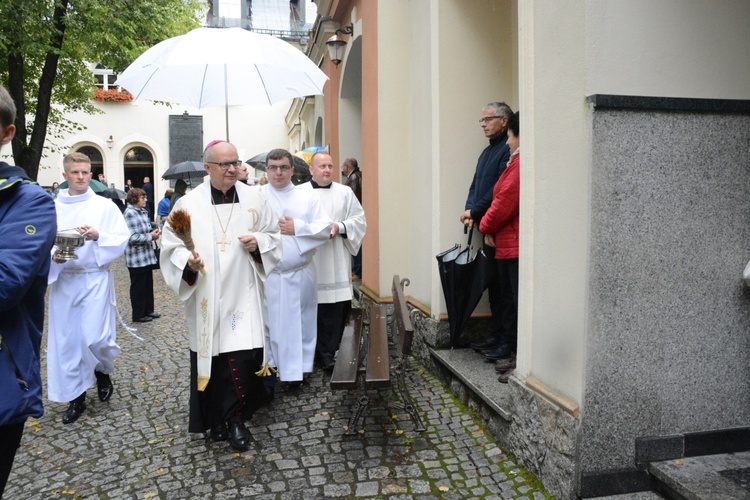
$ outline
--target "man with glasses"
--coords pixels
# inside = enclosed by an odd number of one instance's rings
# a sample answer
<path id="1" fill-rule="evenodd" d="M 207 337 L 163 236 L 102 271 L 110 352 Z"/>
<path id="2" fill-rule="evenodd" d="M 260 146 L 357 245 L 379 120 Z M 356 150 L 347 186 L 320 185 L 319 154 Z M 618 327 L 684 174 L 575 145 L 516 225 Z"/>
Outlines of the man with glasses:
<path id="1" fill-rule="evenodd" d="M 465 205 L 465 211 L 460 215 L 460 220 L 466 227 L 478 229 L 481 220 L 491 204 L 495 184 L 506 167 L 510 157 L 510 152 L 507 144 L 507 124 L 513 113 L 510 107 L 502 102 L 492 102 L 483 107 L 479 123 L 490 143 L 480 154 Z M 503 290 L 494 274 L 488 288 L 492 316 L 490 334 L 484 340 L 470 344 L 472 348 L 483 353 L 486 359 L 492 361 L 509 359 L 515 350 L 516 318 L 512 311 L 512 295 Z M 491 259 L 495 252 L 494 248 L 485 246 L 485 252 Z"/>
<path id="2" fill-rule="evenodd" d="M 99 400 L 106 403 L 113 394 L 113 385 L 110 376 L 114 370 L 115 358 L 121 353 L 116 341 L 116 320 L 118 316 L 114 287 L 114 277 L 110 269 L 111 263 L 122 256 L 130 238 L 130 231 L 120 211 L 109 199 L 96 195 L 89 186 L 92 177 L 90 160 L 85 154 L 74 152 L 63 158 L 64 176 L 69 189 L 62 189 L 55 201 L 57 212 L 57 227 L 64 232 L 76 232 L 84 238 L 84 245 L 75 249 L 76 259 L 63 260 L 59 248 L 53 253 L 48 281 L 50 285 L 47 365 L 48 381 L 47 397 L 52 401 L 70 403 L 62 419 L 64 424 L 75 422 L 86 409 L 86 391 L 96 380 Z"/>
<path id="3" fill-rule="evenodd" d="M 269 177 L 269 183 L 259 187 L 260 192 L 269 202 L 278 218 L 282 236 L 283 257 L 266 281 L 264 299 L 266 314 L 266 333 L 271 363 L 278 371 L 279 379 L 293 387 L 299 386 L 303 380 L 303 374 L 312 372 L 317 338 L 317 298 L 314 266 L 310 265 L 317 248 L 328 242 L 332 227 L 332 222 L 313 193 L 294 186 L 291 181 L 294 172 L 292 154 L 283 149 L 274 149 L 267 154 L 266 171 Z"/>
<path id="4" fill-rule="evenodd" d="M 282 251 L 278 220 L 271 207 L 257 190 L 237 181 L 238 170 L 241 165 L 235 146 L 225 141 L 211 141 L 204 152 L 204 166 L 210 178 L 177 201 L 162 234 L 161 270 L 167 284 L 184 302 L 190 341 L 190 388 L 189 433 L 207 433 L 214 442 L 228 440 L 236 451 L 246 451 L 249 446 L 250 436 L 244 422 L 268 400 L 262 379 L 257 374 L 266 363 L 264 356 L 264 341 L 263 282 L 280 260 Z M 177 219 L 184 211 L 189 215 L 190 235 L 194 248 L 176 233 L 180 228 Z"/>

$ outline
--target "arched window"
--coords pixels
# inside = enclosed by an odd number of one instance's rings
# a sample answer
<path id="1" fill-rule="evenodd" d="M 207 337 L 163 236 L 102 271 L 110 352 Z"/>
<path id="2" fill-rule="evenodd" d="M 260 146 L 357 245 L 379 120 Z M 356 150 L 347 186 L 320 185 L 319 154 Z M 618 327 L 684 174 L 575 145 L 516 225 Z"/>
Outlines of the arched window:
<path id="1" fill-rule="evenodd" d="M 89 158 L 91 163 L 92 179 L 98 179 L 98 175 L 103 173 L 103 157 L 101 151 L 97 148 L 93 146 L 84 146 L 77 149 L 77 152 L 84 154 Z"/>
<path id="2" fill-rule="evenodd" d="M 146 149 L 142 147 L 134 147 L 127 151 L 125 155 L 125 163 L 153 163 L 153 157 L 150 152 Z"/>

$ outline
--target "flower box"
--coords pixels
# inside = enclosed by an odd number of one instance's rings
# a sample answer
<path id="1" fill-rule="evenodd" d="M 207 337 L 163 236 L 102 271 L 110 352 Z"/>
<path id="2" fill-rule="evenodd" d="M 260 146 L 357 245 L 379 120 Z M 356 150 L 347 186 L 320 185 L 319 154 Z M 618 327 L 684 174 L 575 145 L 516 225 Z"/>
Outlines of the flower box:
<path id="1" fill-rule="evenodd" d="M 133 101 L 133 96 L 126 90 L 111 89 L 105 90 L 101 88 L 97 88 L 94 93 L 93 99 L 99 102 L 103 102 L 124 103 Z"/>

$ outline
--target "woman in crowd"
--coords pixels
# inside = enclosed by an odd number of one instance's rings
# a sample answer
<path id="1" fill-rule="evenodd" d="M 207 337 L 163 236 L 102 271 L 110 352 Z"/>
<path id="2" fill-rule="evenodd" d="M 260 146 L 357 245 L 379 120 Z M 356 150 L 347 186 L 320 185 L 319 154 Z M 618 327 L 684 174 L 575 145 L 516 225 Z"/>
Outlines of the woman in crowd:
<path id="1" fill-rule="evenodd" d="M 507 141 L 511 154 L 507 167 L 498 180 L 493 191 L 493 199 L 490 207 L 480 222 L 480 232 L 485 235 L 486 244 L 496 248 L 495 255 L 495 261 L 500 282 L 503 288 L 507 287 L 511 290 L 516 310 L 518 305 L 518 279 L 520 168 L 519 112 L 516 112 L 509 120 L 507 126 Z M 497 372 L 501 373 L 498 379 L 501 383 L 507 383 L 515 368 L 515 351 L 511 360 L 496 364 L 495 368 Z"/>
<path id="2" fill-rule="evenodd" d="M 175 204 L 180 198 L 186 194 L 187 187 L 187 183 L 182 179 L 178 179 L 176 182 L 173 194 L 172 193 L 169 209 L 170 213 Z"/>
<path id="3" fill-rule="evenodd" d="M 131 282 L 130 293 L 132 312 L 132 321 L 137 322 L 149 322 L 161 315 L 154 312 L 153 267 L 158 263 L 154 252 L 153 241 L 159 237 L 159 230 L 152 227 L 146 207 L 147 197 L 146 192 L 139 188 L 131 188 L 128 192 L 126 197 L 127 207 L 124 213 L 125 219 L 131 235 L 125 251 L 126 264 L 128 268 Z"/>

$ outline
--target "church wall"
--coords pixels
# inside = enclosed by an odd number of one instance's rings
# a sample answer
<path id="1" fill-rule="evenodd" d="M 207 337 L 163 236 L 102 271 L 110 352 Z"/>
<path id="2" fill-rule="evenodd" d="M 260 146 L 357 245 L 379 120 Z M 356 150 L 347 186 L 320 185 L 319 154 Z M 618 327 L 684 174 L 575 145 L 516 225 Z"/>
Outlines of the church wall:
<path id="1" fill-rule="evenodd" d="M 586 16 L 587 95 L 600 94 L 733 99 L 750 99 L 750 67 L 747 63 L 747 55 L 750 51 L 750 2 L 742 0 L 701 1 L 663 0 L 656 2 L 648 0 L 585 0 Z"/>
<path id="2" fill-rule="evenodd" d="M 412 101 L 415 82 L 411 70 L 415 61 L 415 48 L 408 41 L 413 35 L 411 23 L 414 9 L 428 2 L 420 1 L 402 4 L 394 2 L 378 2 L 377 79 L 377 115 L 378 119 L 377 138 L 378 175 L 379 191 L 380 240 L 377 251 L 379 258 L 379 273 L 373 287 L 377 287 L 380 296 L 390 296 L 390 281 L 394 273 L 411 278 L 414 285 L 406 290 L 408 295 L 414 293 L 414 286 L 425 286 L 424 282 L 417 285 L 410 256 L 418 237 L 414 232 L 418 225 L 411 203 L 415 192 L 424 189 L 417 185 L 413 167 L 413 153 L 420 145 L 415 143 L 411 128 Z M 414 28 L 418 34 L 423 27 L 418 24 Z M 405 39 L 408 43 L 393 43 Z M 368 66 L 365 58 L 364 66 Z"/>
<path id="3" fill-rule="evenodd" d="M 746 64 L 739 64 L 748 50 L 747 5 L 736 2 L 651 3 L 637 2 L 582 2 L 558 10 L 549 2 L 519 5 L 522 127 L 522 244 L 521 305 L 520 336 L 528 349 L 519 350 L 519 378 L 532 377 L 581 404 L 576 451 L 578 492 L 614 484 L 613 478 L 634 473 L 635 438 L 748 425 L 747 359 L 748 294 L 739 277 L 747 255 L 749 163 L 747 103 L 692 111 L 693 101 L 676 104 L 667 97 L 747 99 Z M 612 104 L 597 107 L 585 97 L 597 93 L 624 96 L 652 96 L 656 99 L 625 98 L 625 109 Z M 515 415 L 533 411 L 519 407 Z"/>
<path id="4" fill-rule="evenodd" d="M 521 109 L 521 224 L 520 243 L 518 375 L 523 378 L 530 376 L 578 404 L 582 401 L 583 352 L 586 327 L 587 254 L 589 217 L 589 164 L 588 109 L 585 100 L 584 20 L 582 2 L 561 4 L 552 0 L 532 3 L 519 3 L 519 58 Z"/>

